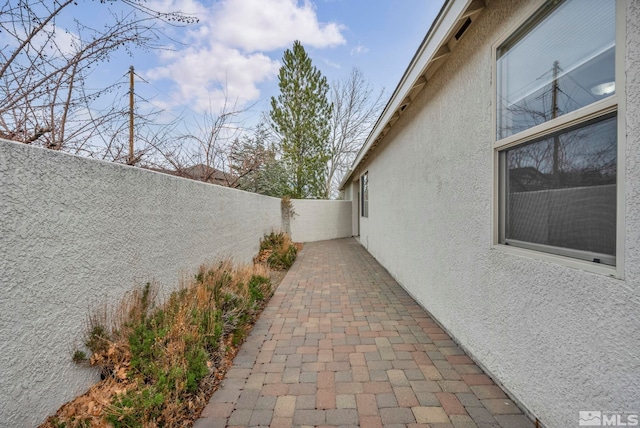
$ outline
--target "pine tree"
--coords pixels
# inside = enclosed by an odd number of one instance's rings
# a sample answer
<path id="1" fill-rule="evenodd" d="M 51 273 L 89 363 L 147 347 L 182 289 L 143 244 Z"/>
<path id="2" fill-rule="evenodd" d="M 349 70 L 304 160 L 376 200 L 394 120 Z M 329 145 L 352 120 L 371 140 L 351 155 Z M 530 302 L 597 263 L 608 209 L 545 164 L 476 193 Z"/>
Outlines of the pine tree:
<path id="1" fill-rule="evenodd" d="M 279 137 L 282 160 L 289 177 L 289 195 L 293 198 L 323 198 L 326 193 L 326 181 L 327 163 L 330 155 L 328 142 L 332 109 L 327 96 L 329 86 L 326 79 L 312 63 L 300 41 L 294 41 L 293 50 L 285 50 L 283 58 L 283 65 L 280 69 L 279 76 L 280 94 L 277 99 L 272 96 L 270 115 L 271 125 Z"/>

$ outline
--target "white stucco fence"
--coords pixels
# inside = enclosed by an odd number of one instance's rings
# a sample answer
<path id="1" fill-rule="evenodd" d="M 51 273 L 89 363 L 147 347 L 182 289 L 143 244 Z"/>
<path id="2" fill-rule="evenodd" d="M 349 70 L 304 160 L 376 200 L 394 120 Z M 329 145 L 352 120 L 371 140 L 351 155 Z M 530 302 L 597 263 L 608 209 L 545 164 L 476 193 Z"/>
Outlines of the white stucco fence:
<path id="1" fill-rule="evenodd" d="M 295 212 L 290 219 L 292 239 L 297 242 L 305 242 L 325 240 L 352 236 L 351 217 L 351 201 L 302 200 L 293 200 L 293 207 Z"/>
<path id="2" fill-rule="evenodd" d="M 176 287 L 182 275 L 191 275 L 200 264 L 230 256 L 237 262 L 249 262 L 257 252 L 260 238 L 269 231 L 282 229 L 281 204 L 278 199 L 188 180 L 140 169 L 63 154 L 2 140 L 0 146 L 0 291 L 0 427 L 35 427 L 65 402 L 86 391 L 99 377 L 95 370 L 77 366 L 71 362 L 72 353 L 81 342 L 88 310 L 108 302 L 115 302 L 136 284 L 155 281 L 165 290 Z M 306 202 L 293 202 L 300 215 L 295 220 L 309 227 L 335 220 L 334 203 L 328 200 L 329 209 L 305 210 Z M 310 235 L 297 225 L 294 239 L 313 240 L 315 235 L 327 239 L 337 236 L 315 232 Z"/>

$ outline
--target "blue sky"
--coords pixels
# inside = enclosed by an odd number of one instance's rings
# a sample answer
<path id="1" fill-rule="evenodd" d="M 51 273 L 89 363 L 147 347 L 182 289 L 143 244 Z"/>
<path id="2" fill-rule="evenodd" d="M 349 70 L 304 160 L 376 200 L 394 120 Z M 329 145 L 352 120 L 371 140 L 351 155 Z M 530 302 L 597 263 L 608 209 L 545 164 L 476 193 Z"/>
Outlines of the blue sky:
<path id="1" fill-rule="evenodd" d="M 261 112 L 268 110 L 270 97 L 278 94 L 277 73 L 284 50 L 291 47 L 294 40 L 300 40 L 315 64 L 330 81 L 348 76 L 353 67 L 359 68 L 374 87 L 385 88 L 387 97 L 391 94 L 442 5 L 443 0 L 206 0 L 152 0 L 147 4 L 158 9 L 179 10 L 196 14 L 201 21 L 185 28 L 167 28 L 169 33 L 177 43 L 164 42 L 173 49 L 168 51 L 135 52 L 134 56 L 118 55 L 93 75 L 94 79 L 108 81 L 124 76 L 129 66 L 133 65 L 138 75 L 145 80 L 137 79 L 136 92 L 143 99 L 173 115 L 183 112 L 198 115 L 210 109 L 215 114 L 222 110 L 225 100 L 240 109 L 249 109 L 242 117 L 249 126 L 259 118 Z M 80 19 L 93 19 L 90 13 Z"/>

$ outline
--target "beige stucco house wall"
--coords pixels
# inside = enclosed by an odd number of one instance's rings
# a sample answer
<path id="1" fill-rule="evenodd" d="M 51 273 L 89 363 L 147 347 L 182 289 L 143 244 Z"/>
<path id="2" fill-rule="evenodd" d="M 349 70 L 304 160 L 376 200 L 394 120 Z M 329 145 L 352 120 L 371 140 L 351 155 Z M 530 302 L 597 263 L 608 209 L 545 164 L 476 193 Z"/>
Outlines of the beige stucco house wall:
<path id="1" fill-rule="evenodd" d="M 625 57 L 616 61 L 626 82 L 619 109 L 619 147 L 624 151 L 619 169 L 619 226 L 622 230 L 616 268 L 603 268 L 559 257 L 547 257 L 532 251 L 512 251 L 495 242 L 496 154 L 494 148 L 495 44 L 532 14 L 543 2 L 524 0 L 493 0 L 484 2 L 448 1 L 417 54 L 342 186 L 356 202 L 360 178 L 366 171 L 368 180 L 368 216 L 354 220 L 353 231 L 363 245 L 407 289 L 481 366 L 545 427 L 578 427 L 578 411 L 640 412 L 640 268 L 640 2 L 633 0 L 617 2 L 618 51 Z M 468 15 L 474 18 L 462 37 L 445 49 L 441 48 L 461 27 Z"/>

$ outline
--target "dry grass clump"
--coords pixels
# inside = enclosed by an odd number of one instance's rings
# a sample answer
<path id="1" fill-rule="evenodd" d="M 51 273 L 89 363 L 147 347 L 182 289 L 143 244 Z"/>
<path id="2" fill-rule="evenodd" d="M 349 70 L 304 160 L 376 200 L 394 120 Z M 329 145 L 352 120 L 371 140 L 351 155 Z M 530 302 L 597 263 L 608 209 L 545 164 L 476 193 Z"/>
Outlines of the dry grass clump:
<path id="1" fill-rule="evenodd" d="M 260 265 L 235 267 L 227 260 L 212 266 L 202 266 L 192 280 L 184 283 L 161 304 L 157 304 L 157 288 L 150 283 L 129 293 L 113 311 L 102 310 L 91 314 L 85 344 L 90 353 L 87 363 L 101 368 L 103 380 L 94 386 L 85 394 L 60 408 L 57 414 L 46 421 L 44 427 L 76 427 L 95 426 L 132 427 L 191 426 L 215 388 L 216 383 L 221 379 L 256 317 L 272 294 L 268 268 Z M 74 354 L 74 362 L 83 360 L 83 353 L 79 351 Z"/>
<path id="2" fill-rule="evenodd" d="M 272 232 L 260 241 L 260 252 L 254 261 L 257 263 L 264 263 L 273 269 L 284 270 L 290 268 L 295 260 L 297 253 L 301 246 L 293 242 L 288 234 L 283 232 Z"/>

